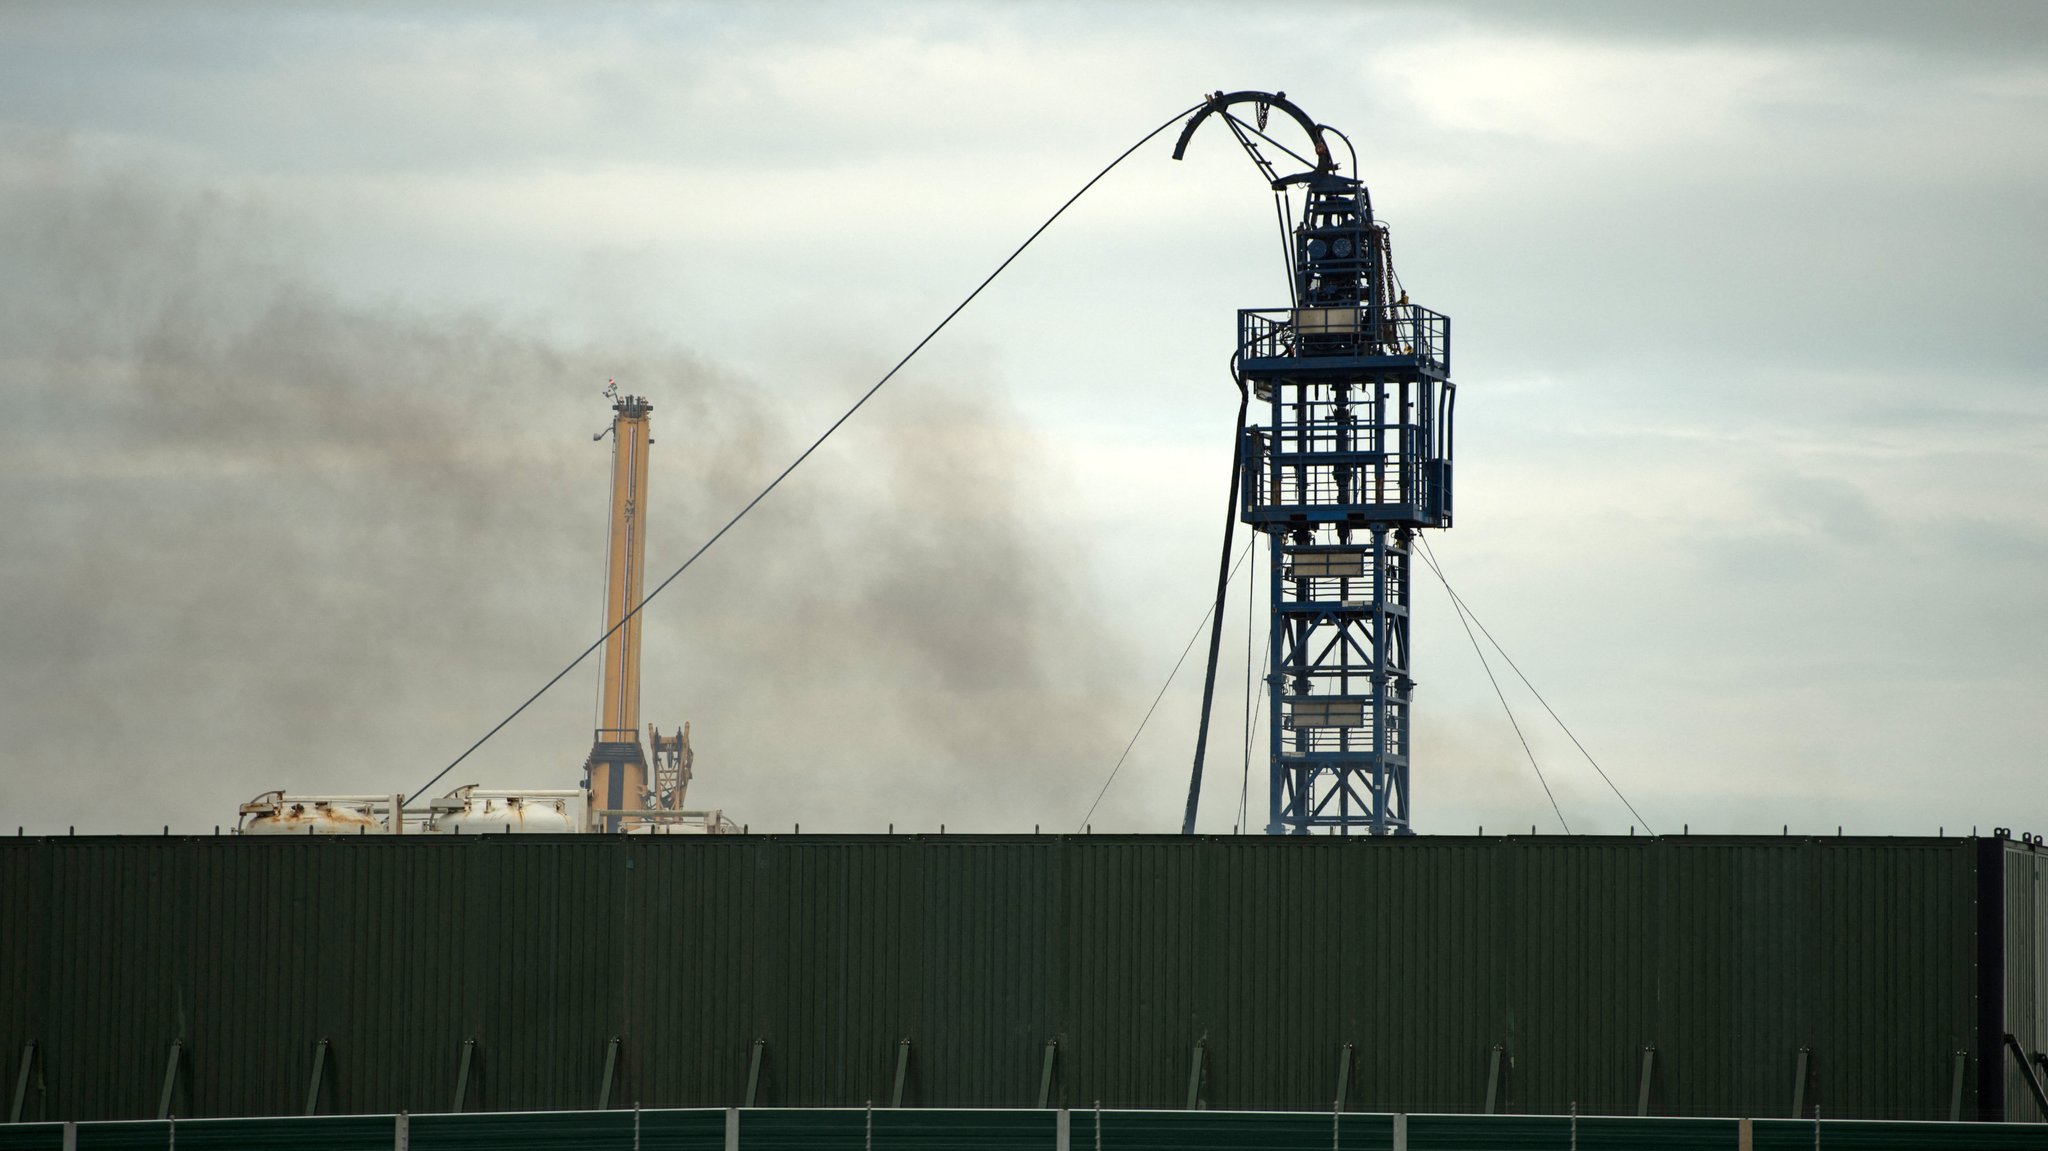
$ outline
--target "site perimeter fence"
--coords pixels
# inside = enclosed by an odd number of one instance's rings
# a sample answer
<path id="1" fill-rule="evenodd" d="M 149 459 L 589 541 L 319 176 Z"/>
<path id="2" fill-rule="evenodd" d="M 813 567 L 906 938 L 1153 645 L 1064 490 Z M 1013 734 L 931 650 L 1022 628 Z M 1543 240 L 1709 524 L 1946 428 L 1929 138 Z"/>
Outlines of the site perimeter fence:
<path id="1" fill-rule="evenodd" d="M 1121 1110 L 758 1109 L 624 1110 L 0 1124 L 0 1151 L 594 1151 L 943 1151 L 954 1148 L 1066 1151 L 1323 1151 L 1777 1151 L 2048 1151 L 2048 1125 L 1841 1120 L 1732 1119 Z"/>

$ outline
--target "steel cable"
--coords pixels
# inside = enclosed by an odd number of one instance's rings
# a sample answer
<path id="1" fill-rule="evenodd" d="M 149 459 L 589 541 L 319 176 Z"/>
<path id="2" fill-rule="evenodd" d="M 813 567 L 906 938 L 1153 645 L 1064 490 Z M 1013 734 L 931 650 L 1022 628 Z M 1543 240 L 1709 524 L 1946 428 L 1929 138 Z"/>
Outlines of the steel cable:
<path id="1" fill-rule="evenodd" d="M 1164 696 L 1216 610 L 1216 602 L 1212 600 L 1165 681 L 1141 720 L 1136 730 L 1109 774 L 1080 825 L 1080 829 L 1084 829 L 1135 745 Z M 1257 544 L 1256 540 L 1248 542 L 1231 568 L 1225 582 L 1233 580 L 1239 568 Z"/>
<path id="2" fill-rule="evenodd" d="M 1453 596 L 1453 604 L 1461 623 L 1504 710 L 1546 795 L 1566 834 L 1571 834 L 1569 826 L 1521 728 L 1509 705 L 1473 632 L 1462 603 Z"/>
<path id="3" fill-rule="evenodd" d="M 1421 543 L 1425 561 L 1442 584 L 1458 609 L 1470 615 L 1472 622 L 1508 664 L 1518 677 L 1573 743 L 1616 796 L 1651 835 L 1656 833 L 1584 746 L 1500 644 L 1470 610 L 1447 581 L 1425 539 L 1418 533 L 1417 540 Z"/>
<path id="4" fill-rule="evenodd" d="M 666 578 L 622 616 L 620 620 L 559 671 L 554 676 L 406 799 L 408 804 L 416 800 L 576 668 L 702 556 L 800 466 L 1021 255 L 1041 235 L 1079 199 L 1138 149 L 1204 105 L 1199 103 L 1174 114 L 1119 154 L 1067 199 L 909 351 L 772 480 Z"/>

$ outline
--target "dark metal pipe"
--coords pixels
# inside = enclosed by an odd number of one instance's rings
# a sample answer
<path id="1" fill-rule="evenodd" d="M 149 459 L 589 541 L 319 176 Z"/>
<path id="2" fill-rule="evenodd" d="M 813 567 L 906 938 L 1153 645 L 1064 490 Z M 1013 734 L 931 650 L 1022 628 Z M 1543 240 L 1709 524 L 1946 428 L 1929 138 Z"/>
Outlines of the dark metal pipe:
<path id="1" fill-rule="evenodd" d="M 1182 830 L 1186 836 L 1194 833 L 1203 774 L 1206 745 L 1210 722 L 1231 565 L 1235 522 L 1238 517 L 1239 484 L 1244 458 L 1244 430 L 1248 413 L 1249 391 L 1233 365 L 1233 374 L 1240 391 L 1240 406 L 1233 435 L 1233 460 L 1215 605 L 1212 614 L 1212 627 L 1198 733 Z"/>

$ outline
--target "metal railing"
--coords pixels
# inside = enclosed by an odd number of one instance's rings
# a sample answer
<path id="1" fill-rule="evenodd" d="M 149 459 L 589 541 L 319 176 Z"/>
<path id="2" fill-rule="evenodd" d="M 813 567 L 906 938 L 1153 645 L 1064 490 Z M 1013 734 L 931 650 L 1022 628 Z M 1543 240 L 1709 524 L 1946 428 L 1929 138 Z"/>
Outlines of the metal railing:
<path id="1" fill-rule="evenodd" d="M 1239 353 L 1245 360 L 1324 356 L 1373 356 L 1412 357 L 1446 374 L 1450 369 L 1449 317 L 1415 304 L 1395 304 L 1378 307 L 1248 309 L 1239 311 Z"/>
<path id="2" fill-rule="evenodd" d="M 624 1108 L 593 1110 L 28 1123 L 8 1126 L 5 1146 L 30 1151 L 63 1151 L 75 1147 L 203 1147 L 221 1151 L 264 1151 L 285 1145 L 308 1151 L 403 1151 L 415 1148 L 574 1147 L 600 1151 L 718 1151 L 804 1147 L 997 1146 L 1064 1150 L 1147 1151 L 1164 1147 L 1429 1147 L 1447 1151 L 1540 1151 L 1568 1147 L 1629 1147 L 1649 1151 L 1704 1151 L 1823 1146 L 1834 1151 L 1989 1151 L 2039 1145 L 2029 1125 L 1993 1123 L 1538 1114 L 1395 1114 L 1347 1110 L 1341 1084 L 1333 1101 L 1319 1110 L 1290 1111 L 1134 1109 L 1088 1106 L 1003 1109 L 852 1107 Z M 1319 1048 L 1315 1056 L 1335 1062 L 1339 1057 Z M 1208 1104 L 1206 1081 L 1197 1106 Z"/>

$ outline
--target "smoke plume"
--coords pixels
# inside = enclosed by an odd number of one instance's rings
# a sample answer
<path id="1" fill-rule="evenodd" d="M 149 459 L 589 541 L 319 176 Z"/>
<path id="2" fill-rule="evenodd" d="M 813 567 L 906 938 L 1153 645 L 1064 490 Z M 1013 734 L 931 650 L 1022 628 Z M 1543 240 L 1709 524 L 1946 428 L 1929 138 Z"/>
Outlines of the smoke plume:
<path id="1" fill-rule="evenodd" d="M 47 139 L 0 153 L 0 482 L 6 612 L 0 618 L 0 811 L 38 831 L 191 830 L 232 822 L 236 804 L 261 790 L 409 793 L 598 635 L 607 490 L 606 379 L 655 402 L 648 583 L 657 582 L 782 466 L 848 397 L 838 390 L 749 380 L 676 346 L 565 346 L 480 315 L 443 316 L 343 300 L 309 278 L 294 255 L 287 213 L 231 192 L 170 188 L 143 173 L 98 171 Z M 1087 557 L 1061 541 L 1048 499 L 1061 489 L 1058 463 L 980 379 L 906 376 L 647 610 L 643 715 L 669 728 L 691 720 L 699 770 L 691 799 L 761 828 L 1024 830 L 1073 820 L 1128 731 L 1123 654 L 1083 593 Z M 596 656 L 441 784 L 572 787 L 589 740 Z"/>

